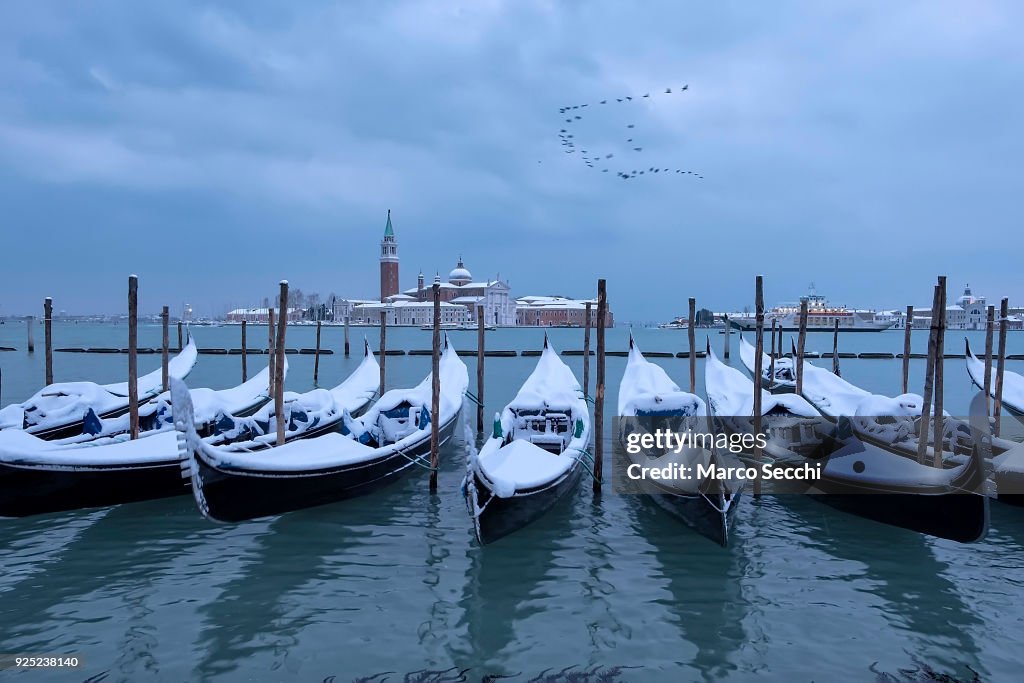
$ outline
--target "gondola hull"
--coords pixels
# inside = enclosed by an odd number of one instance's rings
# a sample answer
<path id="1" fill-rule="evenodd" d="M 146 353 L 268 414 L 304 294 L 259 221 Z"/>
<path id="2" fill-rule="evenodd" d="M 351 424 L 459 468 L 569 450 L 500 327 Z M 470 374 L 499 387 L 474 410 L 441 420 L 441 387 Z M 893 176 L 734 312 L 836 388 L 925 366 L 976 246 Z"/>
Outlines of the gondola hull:
<path id="1" fill-rule="evenodd" d="M 727 503 L 723 494 L 713 494 L 706 498 L 700 495 L 685 495 L 662 493 L 646 494 L 655 504 L 690 527 L 703 536 L 724 547 L 728 546 L 732 526 L 742 493 L 732 494 L 732 500 Z"/>
<path id="2" fill-rule="evenodd" d="M 19 517 L 87 508 L 100 507 L 179 495 L 188 492 L 188 484 L 181 479 L 177 460 L 129 467 L 80 467 L 73 469 L 54 469 L 39 467 L 21 467 L 0 463 L 0 517 Z"/>
<path id="3" fill-rule="evenodd" d="M 208 518 L 223 522 L 238 522 L 327 504 L 366 494 L 394 482 L 410 470 L 424 464 L 413 460 L 430 454 L 430 433 L 404 451 L 405 455 L 392 452 L 374 460 L 323 470 L 283 473 L 279 471 L 235 471 L 215 468 L 205 459 L 201 451 L 194 452 L 194 463 L 198 470 L 193 475 L 200 486 L 194 491 L 199 508 Z M 458 412 L 438 430 L 441 446 L 450 439 L 458 416 Z M 182 467 L 189 467 L 189 460 L 182 460 Z"/>
<path id="4" fill-rule="evenodd" d="M 144 464 L 85 464 L 72 468 L 40 465 L 28 466 L 0 463 L 0 517 L 20 517 L 79 509 L 103 507 L 186 494 L 190 488 L 190 481 L 182 479 L 179 459 L 170 459 L 165 462 L 148 462 Z M 334 420 L 295 437 L 299 439 L 312 438 L 338 429 L 340 420 Z"/>
<path id="5" fill-rule="evenodd" d="M 481 479 L 479 473 L 474 473 L 471 489 L 467 489 L 467 496 L 476 496 L 477 509 L 481 512 L 473 517 L 477 538 L 482 545 L 492 543 L 526 526 L 541 517 L 569 492 L 574 489 L 579 481 L 583 468 L 578 463 L 561 478 L 545 486 L 517 493 L 514 497 L 505 498 L 494 495 L 489 485 Z"/>

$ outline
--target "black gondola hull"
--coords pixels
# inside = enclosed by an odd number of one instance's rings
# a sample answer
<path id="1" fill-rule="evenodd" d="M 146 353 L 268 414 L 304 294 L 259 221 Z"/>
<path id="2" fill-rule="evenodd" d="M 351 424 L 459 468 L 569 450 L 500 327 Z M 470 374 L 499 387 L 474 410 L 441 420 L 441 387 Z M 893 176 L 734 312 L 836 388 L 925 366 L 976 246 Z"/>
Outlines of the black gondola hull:
<path id="1" fill-rule="evenodd" d="M 74 469 L 50 467 L 45 465 L 29 467 L 0 463 L 0 517 L 20 517 L 79 509 L 103 507 L 181 495 L 189 493 L 190 481 L 182 479 L 179 460 L 169 460 L 165 462 L 125 465 L 84 465 Z M 293 438 L 298 439 L 310 438 L 337 430 L 340 420 L 334 420 Z"/>
<path id="2" fill-rule="evenodd" d="M 707 498 L 700 495 L 683 495 L 663 493 L 646 494 L 655 504 L 693 529 L 698 533 L 724 547 L 728 545 L 730 532 L 742 493 L 733 494 L 727 508 L 723 494 L 712 494 Z"/>
<path id="3" fill-rule="evenodd" d="M 474 522 L 477 538 L 482 545 L 492 543 L 524 527 L 540 518 L 564 496 L 577 486 L 583 469 L 578 462 L 562 478 L 548 485 L 517 494 L 509 499 L 495 496 L 488 484 L 475 473 L 472 484 L 476 491 L 478 509 L 481 509 Z M 474 495 L 473 490 L 467 489 L 467 495 Z"/>
<path id="4" fill-rule="evenodd" d="M 965 543 L 977 542 L 987 534 L 989 518 L 988 497 L 979 494 L 955 493 L 931 495 L 927 494 L 844 494 L 831 493 L 820 495 L 812 494 L 813 498 L 836 509 L 875 521 L 940 538 Z"/>
<path id="5" fill-rule="evenodd" d="M 85 467 L 72 470 L 37 467 L 22 467 L 0 464 L 0 517 L 19 517 L 86 508 L 102 507 L 184 494 L 188 492 L 187 483 L 181 479 L 178 461 L 169 461 L 160 463 L 128 467 Z"/>
<path id="6" fill-rule="evenodd" d="M 227 522 L 238 522 L 332 503 L 372 492 L 397 480 L 411 469 L 421 467 L 409 459 L 430 454 L 430 436 L 423 439 L 404 451 L 405 455 L 392 453 L 376 460 L 331 469 L 297 473 L 238 471 L 218 469 L 205 460 L 201 453 L 194 453 L 194 459 L 198 470 L 193 479 L 197 502 L 204 515 L 216 521 Z M 441 446 L 449 440 L 458 416 L 457 412 L 439 431 Z"/>

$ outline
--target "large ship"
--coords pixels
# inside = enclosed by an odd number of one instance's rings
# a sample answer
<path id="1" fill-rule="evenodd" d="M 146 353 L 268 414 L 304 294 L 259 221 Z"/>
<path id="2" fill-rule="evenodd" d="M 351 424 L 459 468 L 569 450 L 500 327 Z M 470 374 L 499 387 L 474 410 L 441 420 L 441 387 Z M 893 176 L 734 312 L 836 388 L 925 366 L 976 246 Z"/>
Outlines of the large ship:
<path id="1" fill-rule="evenodd" d="M 773 319 L 785 331 L 798 331 L 801 305 L 805 300 L 808 305 L 807 332 L 833 332 L 837 320 L 839 332 L 878 332 L 893 328 L 896 322 L 889 320 L 877 320 L 873 310 L 851 309 L 841 305 L 830 304 L 825 297 L 816 293 L 812 283 L 810 293 L 800 298 L 799 302 L 779 305 L 765 313 L 765 329 L 770 329 Z M 734 328 L 742 330 L 754 330 L 756 323 L 755 316 L 748 314 L 729 317 L 729 324 Z"/>

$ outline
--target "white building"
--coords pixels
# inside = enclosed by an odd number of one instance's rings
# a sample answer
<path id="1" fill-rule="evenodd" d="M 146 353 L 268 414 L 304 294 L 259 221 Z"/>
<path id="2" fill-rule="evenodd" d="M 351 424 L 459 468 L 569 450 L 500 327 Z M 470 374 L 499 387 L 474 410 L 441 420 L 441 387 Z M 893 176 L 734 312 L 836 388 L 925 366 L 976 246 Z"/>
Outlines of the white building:
<path id="1" fill-rule="evenodd" d="M 240 323 L 244 320 L 247 324 L 267 324 L 269 317 L 268 308 L 238 308 L 230 311 L 226 316 L 226 321 L 230 323 Z M 302 320 L 303 312 L 303 308 L 289 307 L 288 312 L 288 322 L 297 322 Z M 279 315 L 279 311 L 275 311 L 275 314 Z"/>
<path id="2" fill-rule="evenodd" d="M 344 322 L 347 317 L 352 323 L 355 317 L 354 312 L 355 307 L 362 305 L 373 303 L 380 303 L 374 299 L 369 300 L 365 299 L 335 299 L 333 306 L 333 320 L 339 322 Z"/>
<path id="3" fill-rule="evenodd" d="M 597 303 L 595 299 L 587 300 L 572 299 L 560 296 L 525 296 L 516 300 L 516 325 L 525 326 L 558 327 L 581 327 L 585 326 L 586 304 L 591 303 L 592 325 L 597 326 Z M 609 309 L 606 314 L 605 327 L 614 327 L 613 313 Z"/>
<path id="4" fill-rule="evenodd" d="M 508 283 L 497 278 L 485 281 L 475 281 L 460 257 L 455 268 L 449 273 L 447 282 L 441 282 L 437 275 L 433 281 L 439 285 L 441 301 L 464 307 L 467 311 L 469 321 L 475 322 L 477 307 L 483 306 L 485 323 L 489 325 L 511 326 L 516 324 L 516 303 L 512 300 Z M 408 289 L 401 294 L 389 297 L 389 300 L 407 299 L 422 302 L 432 302 L 432 287 L 426 285 L 423 273 L 420 272 L 417 279 L 417 287 Z"/>
<path id="5" fill-rule="evenodd" d="M 364 303 L 354 307 L 351 322 L 358 324 L 379 324 L 381 313 L 385 311 L 387 326 L 420 326 L 432 324 L 434 312 L 433 303 L 404 299 L 399 299 L 394 301 Z M 441 324 L 467 324 L 470 320 L 468 311 L 464 306 L 441 301 Z"/>
<path id="6" fill-rule="evenodd" d="M 946 329 L 953 330 L 986 330 L 987 318 L 987 303 L 985 297 L 976 297 L 972 293 L 968 284 L 962 295 L 946 307 Z M 918 329 L 928 329 L 931 325 L 932 307 L 914 307 L 913 312 L 913 328 Z M 883 319 L 886 315 L 896 322 L 895 328 L 905 328 L 906 322 L 906 315 L 904 311 L 884 311 L 876 315 L 876 319 Z M 1014 315 L 1018 309 L 1010 309 L 1009 324 L 1009 329 L 1021 329 L 1022 323 L 1018 316 Z M 998 320 L 998 306 L 995 318 Z"/>

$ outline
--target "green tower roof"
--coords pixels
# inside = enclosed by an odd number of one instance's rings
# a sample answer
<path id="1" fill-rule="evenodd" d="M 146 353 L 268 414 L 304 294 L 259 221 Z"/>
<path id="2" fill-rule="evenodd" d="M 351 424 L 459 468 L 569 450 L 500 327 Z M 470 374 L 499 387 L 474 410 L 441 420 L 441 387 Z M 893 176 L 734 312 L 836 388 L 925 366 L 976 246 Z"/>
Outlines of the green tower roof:
<path id="1" fill-rule="evenodd" d="M 391 221 L 390 212 L 389 208 L 387 216 L 387 221 L 384 236 L 387 237 L 394 237 L 394 233 Z"/>

